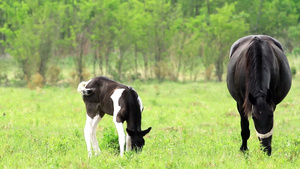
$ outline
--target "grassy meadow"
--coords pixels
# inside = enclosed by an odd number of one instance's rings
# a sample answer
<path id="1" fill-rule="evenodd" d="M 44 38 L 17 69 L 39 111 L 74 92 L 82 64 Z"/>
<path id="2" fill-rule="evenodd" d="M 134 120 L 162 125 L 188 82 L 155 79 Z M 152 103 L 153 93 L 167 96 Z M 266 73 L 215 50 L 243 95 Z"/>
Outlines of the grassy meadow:
<path id="1" fill-rule="evenodd" d="M 152 126 L 151 132 L 145 138 L 146 143 L 142 152 L 138 154 L 131 152 L 127 153 L 121 158 L 119 154 L 117 135 L 111 116 L 105 116 L 100 122 L 97 129 L 97 136 L 101 151 L 101 155 L 88 159 L 83 133 L 85 122 L 85 107 L 80 95 L 76 92 L 76 88 L 66 87 L 47 87 L 37 90 L 32 90 L 25 88 L 0 87 L 0 168 L 129 168 L 269 168 L 300 168 L 300 79 L 295 77 L 290 93 L 282 103 L 278 105 L 275 114 L 275 125 L 272 146 L 272 156 L 267 156 L 261 151 L 251 118 L 250 123 L 251 136 L 248 141 L 249 151 L 246 155 L 238 151 L 241 144 L 240 129 L 240 119 L 236 108 L 236 104 L 227 90 L 226 83 L 208 82 L 191 82 L 187 83 L 171 82 L 158 83 L 154 82 L 145 83 L 138 81 L 127 84 L 134 87 L 143 100 L 144 110 L 142 118 L 142 130 Z"/>

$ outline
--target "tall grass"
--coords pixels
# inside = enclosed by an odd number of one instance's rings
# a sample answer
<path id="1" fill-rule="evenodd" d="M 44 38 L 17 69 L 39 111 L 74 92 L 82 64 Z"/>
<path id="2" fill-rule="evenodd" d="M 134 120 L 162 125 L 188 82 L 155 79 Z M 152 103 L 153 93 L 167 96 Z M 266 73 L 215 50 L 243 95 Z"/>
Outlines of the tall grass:
<path id="1" fill-rule="evenodd" d="M 137 81 L 129 84 L 134 87 L 143 100 L 144 110 L 142 120 L 142 130 L 152 126 L 151 132 L 145 138 L 146 143 L 142 152 L 138 154 L 131 152 L 126 153 L 123 158 L 119 157 L 118 144 L 116 140 L 117 134 L 111 116 L 106 115 L 100 122 L 97 129 L 97 136 L 101 151 L 99 156 L 88 159 L 83 133 L 83 128 L 85 124 L 85 109 L 84 104 L 75 88 L 63 88 L 51 87 L 38 90 L 31 90 L 24 88 L 0 88 L 0 168 L 299 168 L 300 164 L 299 156 L 300 152 L 300 79 L 294 79 L 291 91 L 284 101 L 278 106 L 275 112 L 275 125 L 272 145 L 273 151 L 271 157 L 267 156 L 260 150 L 260 146 L 254 130 L 253 123 L 250 118 L 250 125 L 251 135 L 248 141 L 249 151 L 246 155 L 238 151 L 241 144 L 239 115 L 236 109 L 236 104 L 227 90 L 225 83 L 208 82 L 204 83 L 181 83 L 169 82 L 159 83 L 153 82 L 145 84 Z"/>

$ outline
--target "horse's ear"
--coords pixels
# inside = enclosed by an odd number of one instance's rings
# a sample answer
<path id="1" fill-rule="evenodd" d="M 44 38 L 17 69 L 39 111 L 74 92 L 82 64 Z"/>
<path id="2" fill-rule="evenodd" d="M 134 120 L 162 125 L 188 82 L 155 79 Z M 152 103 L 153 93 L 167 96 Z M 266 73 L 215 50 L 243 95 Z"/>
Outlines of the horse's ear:
<path id="1" fill-rule="evenodd" d="M 149 128 L 143 131 L 142 130 L 142 134 L 141 132 L 142 136 L 144 136 L 148 133 L 149 133 L 152 128 L 150 126 Z"/>
<path id="2" fill-rule="evenodd" d="M 267 94 L 267 95 L 266 99 L 267 103 L 271 103 L 272 101 L 272 93 L 270 89 L 268 89 Z"/>
<path id="3" fill-rule="evenodd" d="M 252 94 L 250 93 L 249 92 L 248 98 L 251 104 L 254 105 L 256 104 L 256 100 Z"/>
<path id="4" fill-rule="evenodd" d="M 136 132 L 130 130 L 126 128 L 126 130 L 129 136 L 131 136 L 131 137 L 136 135 Z"/>

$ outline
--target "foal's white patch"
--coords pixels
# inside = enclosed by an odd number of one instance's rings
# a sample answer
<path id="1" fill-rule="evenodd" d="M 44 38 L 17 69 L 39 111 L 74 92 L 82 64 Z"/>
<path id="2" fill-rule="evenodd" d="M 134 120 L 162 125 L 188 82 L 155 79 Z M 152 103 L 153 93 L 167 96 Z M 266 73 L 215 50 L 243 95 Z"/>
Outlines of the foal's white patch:
<path id="1" fill-rule="evenodd" d="M 121 108 L 119 105 L 119 100 L 122 94 L 125 89 L 116 89 L 111 96 L 111 98 L 113 102 L 114 111 L 113 114 L 113 119 L 115 123 L 117 115 L 118 114 Z"/>
<path id="2" fill-rule="evenodd" d="M 125 135 L 124 131 L 123 124 L 122 122 L 117 122 L 117 120 L 116 119 L 118 114 L 121 109 L 120 105 L 119 104 L 119 100 L 122 94 L 125 89 L 116 89 L 112 95 L 111 94 L 111 98 L 113 102 L 113 109 L 114 107 L 113 116 L 113 121 L 115 124 L 118 134 L 119 140 L 120 152 L 120 156 L 123 156 L 125 143 Z"/>
<path id="3" fill-rule="evenodd" d="M 83 95 L 83 90 L 87 88 L 86 87 L 89 83 L 89 82 L 93 80 L 91 78 L 89 81 L 85 81 L 81 82 L 78 86 L 77 91 L 78 92 L 82 95 Z"/>
<path id="4" fill-rule="evenodd" d="M 273 126 L 272 129 L 268 132 L 264 134 L 258 133 L 256 130 L 257 135 L 260 139 L 264 139 L 269 137 L 272 136 L 273 132 Z"/>

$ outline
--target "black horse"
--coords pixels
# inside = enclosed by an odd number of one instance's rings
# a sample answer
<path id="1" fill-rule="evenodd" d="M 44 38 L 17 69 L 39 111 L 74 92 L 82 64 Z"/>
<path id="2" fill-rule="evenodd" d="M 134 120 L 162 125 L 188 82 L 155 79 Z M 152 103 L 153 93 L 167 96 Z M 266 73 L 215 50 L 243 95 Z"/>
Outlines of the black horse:
<path id="1" fill-rule="evenodd" d="M 243 152 L 247 150 L 247 141 L 250 135 L 248 116 L 252 113 L 252 117 L 259 141 L 260 141 L 264 151 L 269 155 L 271 155 L 271 143 L 273 131 L 273 113 L 276 107 L 285 97 L 289 91 L 291 86 L 291 73 L 288 61 L 285 55 L 281 44 L 275 39 L 269 36 L 263 35 L 250 35 L 237 40 L 232 46 L 230 52 L 230 61 L 228 65 L 227 84 L 228 89 L 231 95 L 237 101 L 237 108 L 240 114 L 241 120 L 241 127 L 242 145 L 239 149 Z"/>

